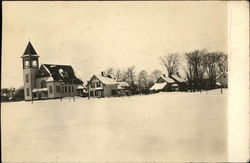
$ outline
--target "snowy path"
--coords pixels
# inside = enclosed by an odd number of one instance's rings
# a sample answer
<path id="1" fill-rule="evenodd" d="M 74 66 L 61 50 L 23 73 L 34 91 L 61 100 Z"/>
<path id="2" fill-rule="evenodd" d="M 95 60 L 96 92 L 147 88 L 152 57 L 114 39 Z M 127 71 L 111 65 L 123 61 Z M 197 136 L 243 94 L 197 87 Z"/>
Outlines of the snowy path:
<path id="1" fill-rule="evenodd" d="M 68 99 L 58 100 L 36 101 L 32 104 L 28 102 L 2 103 L 2 149 L 3 161 L 10 162 L 39 162 L 43 161 L 66 162 L 93 161 L 98 162 L 110 161 L 114 162 L 121 161 L 197 161 L 226 161 L 227 155 L 227 96 L 226 89 L 222 96 L 219 89 L 213 91 L 198 93 L 161 93 L 150 95 L 117 98 L 87 99 L 78 99 L 74 102 Z"/>

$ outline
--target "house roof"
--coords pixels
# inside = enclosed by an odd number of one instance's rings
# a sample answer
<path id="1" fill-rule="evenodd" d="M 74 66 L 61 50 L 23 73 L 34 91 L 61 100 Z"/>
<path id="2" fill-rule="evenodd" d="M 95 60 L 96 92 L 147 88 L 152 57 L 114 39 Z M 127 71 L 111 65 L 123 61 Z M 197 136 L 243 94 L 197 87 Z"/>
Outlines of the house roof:
<path id="1" fill-rule="evenodd" d="M 90 80 L 87 84 L 88 86 L 89 84 L 90 83 L 92 79 L 96 78 L 100 80 L 100 82 L 101 82 L 106 85 L 118 85 L 118 84 L 115 79 L 107 77 L 105 77 L 101 75 L 93 75 Z"/>
<path id="2" fill-rule="evenodd" d="M 172 79 L 168 77 L 163 76 L 159 77 L 161 78 L 167 82 L 168 83 L 174 83 L 176 82 Z"/>
<path id="3" fill-rule="evenodd" d="M 115 79 L 109 78 L 110 77 L 106 77 L 99 75 L 95 77 L 98 78 L 103 84 L 110 85 L 118 84 Z"/>
<path id="4" fill-rule="evenodd" d="M 163 89 L 166 85 L 168 83 L 156 83 L 149 89 L 152 90 L 159 90 Z"/>
<path id="5" fill-rule="evenodd" d="M 84 89 L 86 88 L 82 85 L 78 85 L 76 89 Z"/>
<path id="6" fill-rule="evenodd" d="M 186 82 L 184 79 L 176 75 L 171 75 L 172 78 L 181 83 L 182 82 Z"/>
<path id="7" fill-rule="evenodd" d="M 76 77 L 76 76 L 72 67 L 73 66 L 67 65 L 63 65 L 47 64 L 42 64 L 41 67 L 43 66 L 45 69 L 50 75 L 49 81 L 60 81 L 67 82 L 75 84 L 83 84 L 83 81 Z M 38 75 L 39 77 L 39 74 Z"/>
<path id="8" fill-rule="evenodd" d="M 29 42 L 25 50 L 23 55 L 37 55 L 37 54 L 30 41 Z"/>
<path id="9" fill-rule="evenodd" d="M 129 87 L 129 84 L 127 82 L 123 81 L 119 82 L 116 83 L 118 83 L 120 87 Z"/>

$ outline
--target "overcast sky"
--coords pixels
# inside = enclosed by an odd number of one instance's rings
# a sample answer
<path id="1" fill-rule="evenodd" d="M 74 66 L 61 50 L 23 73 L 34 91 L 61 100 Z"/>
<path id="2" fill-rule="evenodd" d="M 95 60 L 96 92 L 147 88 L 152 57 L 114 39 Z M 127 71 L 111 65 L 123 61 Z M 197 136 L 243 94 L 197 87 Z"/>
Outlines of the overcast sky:
<path id="1" fill-rule="evenodd" d="M 165 2 L 161 1 L 155 2 L 134 2 L 130 1 L 124 2 L 119 1 L 93 2 L 50 2 L 3 2 L 3 29 L 2 72 L 2 87 L 21 86 L 23 82 L 21 57 L 30 39 L 36 51 L 40 57 L 40 63 L 57 64 L 71 64 L 80 77 L 85 81 L 92 75 L 104 70 L 109 67 L 123 68 L 134 65 L 137 72 L 144 69 L 150 73 L 155 69 L 160 69 L 164 71 L 164 67 L 160 64 L 159 57 L 170 53 L 177 52 L 181 53 L 197 49 L 202 49 L 206 48 L 209 51 L 222 51 L 227 53 L 227 2 L 191 2 Z"/>

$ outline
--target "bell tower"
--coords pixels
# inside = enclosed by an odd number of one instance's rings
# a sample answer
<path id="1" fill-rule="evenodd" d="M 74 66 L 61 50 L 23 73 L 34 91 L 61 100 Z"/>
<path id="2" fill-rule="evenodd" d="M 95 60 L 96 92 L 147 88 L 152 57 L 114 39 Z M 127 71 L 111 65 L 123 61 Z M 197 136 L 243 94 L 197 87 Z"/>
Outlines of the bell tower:
<path id="1" fill-rule="evenodd" d="M 32 89 L 36 87 L 35 82 L 35 77 L 38 70 L 39 62 L 38 63 L 39 59 L 38 61 L 39 56 L 37 54 L 30 41 L 29 42 L 26 48 L 24 53 L 21 58 L 22 58 L 23 66 L 23 76 L 24 88 L 25 100 L 32 100 Z"/>

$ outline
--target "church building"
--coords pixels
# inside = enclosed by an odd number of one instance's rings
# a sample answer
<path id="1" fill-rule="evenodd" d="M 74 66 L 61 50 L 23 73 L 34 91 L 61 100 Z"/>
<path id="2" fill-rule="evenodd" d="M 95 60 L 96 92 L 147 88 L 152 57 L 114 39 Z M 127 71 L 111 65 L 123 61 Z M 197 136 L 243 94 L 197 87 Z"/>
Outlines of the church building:
<path id="1" fill-rule="evenodd" d="M 83 81 L 81 79 L 77 78 L 72 66 L 68 65 L 45 64 L 41 64 L 39 68 L 39 57 L 32 45 L 31 42 L 29 42 L 22 57 L 23 65 L 23 75 L 25 99 L 25 101 L 32 100 L 48 99 L 55 98 L 60 98 L 68 96 L 76 96 L 79 92 L 78 88 L 83 85 Z"/>

